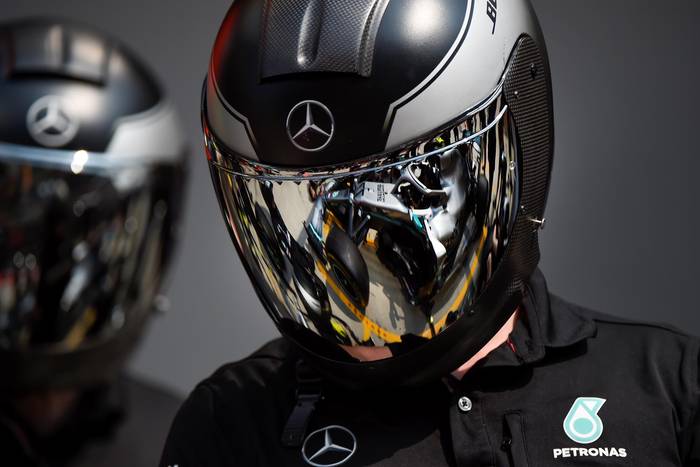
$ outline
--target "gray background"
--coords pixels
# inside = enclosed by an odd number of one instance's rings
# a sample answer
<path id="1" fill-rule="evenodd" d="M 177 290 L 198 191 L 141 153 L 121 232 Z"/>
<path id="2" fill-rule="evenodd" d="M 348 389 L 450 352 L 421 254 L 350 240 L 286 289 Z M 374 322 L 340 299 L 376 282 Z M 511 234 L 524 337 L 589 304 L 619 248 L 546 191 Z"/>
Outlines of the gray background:
<path id="1" fill-rule="evenodd" d="M 700 155 L 697 150 L 700 58 L 697 49 L 700 42 L 700 1 L 631 0 L 591 1 L 533 0 L 549 45 L 554 84 L 557 141 L 554 177 L 543 240 L 543 268 L 554 291 L 581 304 L 626 317 L 669 322 L 695 334 L 700 334 L 700 306 L 695 298 L 700 287 L 699 202 Z M 122 39 L 140 53 L 158 73 L 180 112 L 192 149 L 186 218 L 180 249 L 168 290 L 173 309 L 157 319 L 131 364 L 132 372 L 184 394 L 223 363 L 246 355 L 277 334 L 257 300 L 228 237 L 210 183 L 199 130 L 199 94 L 213 39 L 231 0 L 131 0 L 109 1 L 79 0 L 1 0 L 0 19 L 29 15 L 59 15 L 91 23 Z"/>

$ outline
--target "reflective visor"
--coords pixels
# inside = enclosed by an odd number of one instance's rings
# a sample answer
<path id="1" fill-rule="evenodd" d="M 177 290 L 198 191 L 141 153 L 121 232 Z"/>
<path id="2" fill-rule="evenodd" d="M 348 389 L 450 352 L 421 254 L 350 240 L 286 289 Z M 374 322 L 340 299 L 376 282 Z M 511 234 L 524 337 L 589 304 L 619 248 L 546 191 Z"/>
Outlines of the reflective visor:
<path id="1" fill-rule="evenodd" d="M 103 154 L 49 150 L 0 144 L 0 350 L 50 349 L 68 351 L 109 338 L 132 320 L 141 320 L 158 289 L 164 258 L 170 245 L 171 223 L 179 202 L 176 193 L 181 167 L 171 163 L 147 165 L 131 160 Z"/>
<path id="2" fill-rule="evenodd" d="M 403 344 L 418 345 L 438 335 L 471 307 L 498 265 L 507 246 L 518 204 L 520 171 L 517 139 L 512 119 L 500 91 L 484 105 L 447 128 L 399 151 L 343 166 L 324 168 L 286 169 L 263 166 L 226 152 L 206 128 L 208 154 L 217 193 L 230 231 L 248 271 L 271 316 L 282 329 L 298 329 L 300 336 L 312 334 L 335 344 L 351 346 L 390 346 L 395 354 Z"/>

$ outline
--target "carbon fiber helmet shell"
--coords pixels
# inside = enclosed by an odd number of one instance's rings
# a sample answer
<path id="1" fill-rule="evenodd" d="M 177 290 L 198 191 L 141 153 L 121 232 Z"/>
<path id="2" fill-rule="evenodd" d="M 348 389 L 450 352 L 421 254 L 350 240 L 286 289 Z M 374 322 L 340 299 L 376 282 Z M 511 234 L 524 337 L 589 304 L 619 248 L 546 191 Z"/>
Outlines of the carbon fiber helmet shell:
<path id="1" fill-rule="evenodd" d="M 518 0 L 497 6 L 496 1 L 434 0 L 279 1 L 240 0 L 233 3 L 216 38 L 204 90 L 202 115 L 213 181 L 229 230 L 259 295 L 279 329 L 301 347 L 316 366 L 346 384 L 416 384 L 451 371 L 477 352 L 507 320 L 522 298 L 526 282 L 540 258 L 536 232 L 544 216 L 554 145 L 550 72 L 544 40 L 529 0 Z M 341 345 L 388 345 L 394 356 L 374 363 L 349 360 Z"/>
<path id="2" fill-rule="evenodd" d="M 120 371 L 148 321 L 171 256 L 180 215 L 185 163 L 185 146 L 177 118 L 153 74 L 122 43 L 90 27 L 58 19 L 44 18 L 0 23 L 0 171 L 0 374 L 0 390 L 14 392 L 84 386 L 112 380 Z"/>

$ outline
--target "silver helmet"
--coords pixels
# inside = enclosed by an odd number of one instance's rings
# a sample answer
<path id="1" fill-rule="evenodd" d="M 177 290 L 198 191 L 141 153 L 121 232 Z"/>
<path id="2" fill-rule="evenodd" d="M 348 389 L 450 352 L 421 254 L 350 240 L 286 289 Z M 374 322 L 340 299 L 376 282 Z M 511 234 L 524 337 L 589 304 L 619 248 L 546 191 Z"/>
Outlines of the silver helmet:
<path id="1" fill-rule="evenodd" d="M 44 18 L 0 24 L 0 102 L 0 323 L 0 390 L 21 391 L 93 384 L 111 379 L 120 371 L 151 313 L 174 242 L 175 227 L 180 216 L 185 149 L 175 113 L 152 74 L 120 43 L 88 27 Z"/>
<path id="2" fill-rule="evenodd" d="M 543 38 L 528 0 L 517 0 L 497 7 L 496 1 L 446 0 L 275 1 L 241 0 L 234 2 L 216 38 L 204 91 L 202 117 L 212 178 L 229 231 L 260 298 L 282 333 L 293 340 L 320 369 L 343 381 L 415 383 L 453 369 L 477 352 L 507 320 L 521 299 L 525 283 L 538 262 L 537 229 L 543 218 L 553 152 L 552 98 L 549 68 Z M 363 363 L 352 359 L 342 346 L 387 346 L 390 358 Z"/>

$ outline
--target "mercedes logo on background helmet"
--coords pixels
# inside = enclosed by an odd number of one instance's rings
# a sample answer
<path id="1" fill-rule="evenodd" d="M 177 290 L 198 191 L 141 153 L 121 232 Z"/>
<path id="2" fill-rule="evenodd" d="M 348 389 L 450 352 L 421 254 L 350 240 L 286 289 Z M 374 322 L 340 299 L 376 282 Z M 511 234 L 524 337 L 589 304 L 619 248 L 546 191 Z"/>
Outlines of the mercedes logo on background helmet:
<path id="1" fill-rule="evenodd" d="M 312 100 L 305 100 L 295 105 L 289 113 L 286 121 L 287 133 L 294 146 L 301 150 L 309 152 L 319 151 L 325 148 L 330 142 L 334 134 L 334 119 L 332 114 L 328 108 L 320 102 Z"/>
<path id="2" fill-rule="evenodd" d="M 355 435 L 351 431 L 344 427 L 336 425 L 332 425 L 312 432 L 305 440 L 302 447 L 302 454 L 305 461 L 310 465 L 316 467 L 332 467 L 339 466 L 347 462 L 355 453 L 357 446 Z"/>
<path id="3" fill-rule="evenodd" d="M 54 148 L 64 146 L 72 141 L 76 135 L 79 127 L 79 122 L 67 109 L 64 98 L 58 96 L 48 95 L 40 98 L 31 105 L 28 111 L 26 121 L 29 133 L 34 140 L 42 146 Z"/>

